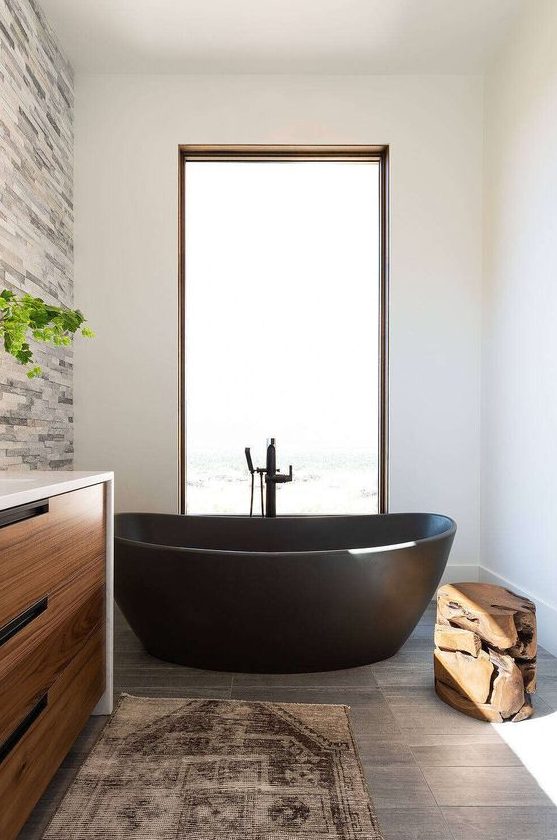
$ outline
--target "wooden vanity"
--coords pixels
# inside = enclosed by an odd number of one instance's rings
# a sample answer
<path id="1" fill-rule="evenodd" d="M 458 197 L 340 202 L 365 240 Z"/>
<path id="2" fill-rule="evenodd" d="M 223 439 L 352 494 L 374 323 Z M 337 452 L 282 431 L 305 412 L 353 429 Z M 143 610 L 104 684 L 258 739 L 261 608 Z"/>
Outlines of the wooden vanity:
<path id="1" fill-rule="evenodd" d="M 0 839 L 14 840 L 91 713 L 109 714 L 112 707 L 112 473 L 54 472 L 0 479 Z"/>

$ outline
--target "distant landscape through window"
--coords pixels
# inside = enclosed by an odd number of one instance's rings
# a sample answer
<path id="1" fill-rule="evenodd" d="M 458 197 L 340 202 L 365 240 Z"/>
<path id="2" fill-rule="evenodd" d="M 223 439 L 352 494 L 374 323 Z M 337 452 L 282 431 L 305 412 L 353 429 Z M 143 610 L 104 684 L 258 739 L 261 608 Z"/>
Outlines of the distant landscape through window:
<path id="1" fill-rule="evenodd" d="M 185 200 L 185 278 L 186 505 L 189 514 L 246 514 L 249 509 L 249 477 L 243 447 L 251 446 L 255 466 L 264 465 L 266 438 L 276 437 L 279 466 L 283 471 L 293 464 L 294 482 L 277 488 L 277 514 L 368 514 L 378 510 L 379 234 L 379 163 L 371 161 L 187 161 Z"/>

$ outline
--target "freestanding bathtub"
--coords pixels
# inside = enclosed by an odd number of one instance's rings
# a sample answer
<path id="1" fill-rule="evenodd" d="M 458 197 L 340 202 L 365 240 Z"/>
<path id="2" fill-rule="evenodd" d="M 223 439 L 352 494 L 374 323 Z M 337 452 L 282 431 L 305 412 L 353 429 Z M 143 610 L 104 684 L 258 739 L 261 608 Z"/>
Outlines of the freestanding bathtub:
<path id="1" fill-rule="evenodd" d="M 448 558 L 456 528 L 454 521 L 446 516 L 419 513 L 364 516 L 287 517 L 263 518 L 124 513 L 116 516 L 115 561 L 115 598 L 132 628 L 150 654 L 165 660 L 200 668 L 249 672 L 293 672 L 339 669 L 369 663 L 392 656 L 408 638 L 436 590 Z"/>

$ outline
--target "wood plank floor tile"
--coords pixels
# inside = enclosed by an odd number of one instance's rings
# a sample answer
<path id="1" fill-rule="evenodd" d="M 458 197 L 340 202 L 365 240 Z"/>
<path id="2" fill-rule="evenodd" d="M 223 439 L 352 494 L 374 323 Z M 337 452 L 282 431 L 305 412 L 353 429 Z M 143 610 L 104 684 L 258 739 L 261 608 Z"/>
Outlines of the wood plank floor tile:
<path id="1" fill-rule="evenodd" d="M 353 726 L 355 739 L 357 743 L 359 754 L 362 762 L 368 765 L 373 765 L 416 764 L 416 760 L 412 751 L 401 735 L 400 738 L 392 737 L 387 739 L 383 739 L 372 736 L 368 736 L 365 730 L 356 731 Z"/>
<path id="2" fill-rule="evenodd" d="M 153 685 L 169 686 L 216 687 L 229 688 L 232 683 L 232 674 L 224 672 L 203 671 L 199 669 L 181 668 L 177 666 L 170 667 L 155 660 L 145 664 L 115 669 L 115 679 L 120 685 L 131 684 L 139 684 L 143 682 Z"/>
<path id="3" fill-rule="evenodd" d="M 438 734 L 417 740 L 429 740 L 430 743 L 410 744 L 410 748 L 419 765 L 423 767 L 429 766 L 452 767 L 462 766 L 481 767 L 521 766 L 520 760 L 510 747 L 497 736 L 484 737 L 478 736 L 474 741 L 471 736 L 443 736 L 443 744 L 439 743 Z"/>
<path id="4" fill-rule="evenodd" d="M 383 834 L 384 840 L 454 840 L 453 835 L 439 806 L 432 807 L 388 808 L 378 808 L 377 810 L 380 827 Z M 489 840 L 485 836 L 482 840 Z"/>
<path id="5" fill-rule="evenodd" d="M 369 788 L 372 794 L 373 800 L 378 808 L 431 807 L 437 805 L 425 778 L 420 769 L 415 763 L 378 764 L 362 761 L 363 766 Z"/>
<path id="6" fill-rule="evenodd" d="M 553 711 L 557 711 L 557 676 L 543 676 L 543 675 L 538 678 L 538 689 L 534 699 L 534 703 L 539 698 L 545 702 Z"/>
<path id="7" fill-rule="evenodd" d="M 234 675 L 234 687 L 242 686 L 265 687 L 291 687 L 295 688 L 304 687 L 320 688 L 325 687 L 332 687 L 336 688 L 349 687 L 378 688 L 372 666 L 363 666 L 365 667 L 352 668 L 336 671 L 294 674 L 245 674 L 239 673 Z"/>
<path id="8" fill-rule="evenodd" d="M 393 688 L 402 687 L 417 688 L 415 687 L 430 688 L 433 684 L 433 667 L 431 663 L 429 667 L 417 667 L 409 662 L 403 665 L 397 664 L 392 664 L 388 668 L 378 669 L 374 670 L 374 677 L 379 688 Z"/>
<path id="9" fill-rule="evenodd" d="M 557 807 L 550 807 L 524 807 L 518 808 L 496 807 L 459 807 L 443 808 L 443 813 L 455 840 L 557 840 Z"/>
<path id="10" fill-rule="evenodd" d="M 439 735 L 461 733 L 478 733 L 489 728 L 489 724 L 464 715 L 450 707 L 438 698 L 432 686 L 428 687 L 386 687 L 381 689 L 400 727 L 405 731 L 415 733 L 438 733 Z"/>
<path id="11" fill-rule="evenodd" d="M 441 807 L 458 806 L 503 806 L 517 809 L 528 806 L 551 806 L 551 802 L 545 793 L 525 767 L 451 767 L 425 766 L 421 769 L 437 802 Z"/>
<path id="12" fill-rule="evenodd" d="M 381 697 L 374 698 L 374 702 L 358 706 L 352 706 L 350 710 L 350 718 L 357 742 L 361 739 L 362 743 L 372 740 L 382 740 L 386 739 L 399 740 L 403 739 L 403 734 L 387 702 Z"/>

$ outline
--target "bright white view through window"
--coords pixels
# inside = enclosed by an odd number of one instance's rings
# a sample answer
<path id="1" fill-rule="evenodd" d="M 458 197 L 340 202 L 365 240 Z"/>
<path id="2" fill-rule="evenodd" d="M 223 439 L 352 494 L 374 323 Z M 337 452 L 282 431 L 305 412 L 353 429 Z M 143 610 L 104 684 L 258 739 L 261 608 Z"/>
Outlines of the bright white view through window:
<path id="1" fill-rule="evenodd" d="M 248 514 L 250 480 L 243 449 L 251 445 L 254 466 L 264 466 L 266 438 L 276 437 L 277 467 L 284 471 L 293 465 L 294 481 L 277 487 L 277 514 L 362 514 L 378 512 L 379 163 L 372 162 L 332 161 L 187 161 L 186 165 L 185 244 L 186 265 L 185 326 L 186 416 L 186 505 L 188 514 Z M 254 512 L 260 511 L 256 484 Z"/>

